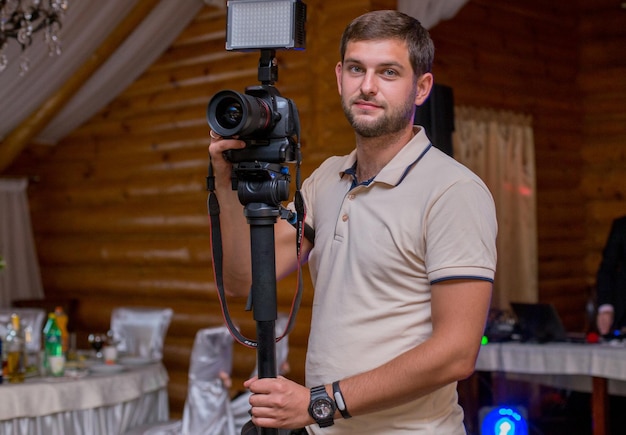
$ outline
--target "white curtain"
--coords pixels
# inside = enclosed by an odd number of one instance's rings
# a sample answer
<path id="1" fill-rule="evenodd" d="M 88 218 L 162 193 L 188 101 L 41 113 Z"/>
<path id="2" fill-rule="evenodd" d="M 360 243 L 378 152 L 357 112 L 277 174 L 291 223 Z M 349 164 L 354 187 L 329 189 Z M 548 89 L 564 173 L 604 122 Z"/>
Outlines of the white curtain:
<path id="1" fill-rule="evenodd" d="M 6 267 L 0 271 L 0 307 L 9 308 L 13 300 L 20 299 L 36 299 L 44 296 L 31 225 L 26 188 L 28 183 L 26 179 L 0 179 L 0 254 L 6 262 Z"/>
<path id="2" fill-rule="evenodd" d="M 9 41 L 7 51 L 9 62 L 7 69 L 0 75 L 0 100 L 2 104 L 2 115 L 0 119 L 0 141 L 6 136 L 43 103 L 91 56 L 106 38 L 133 8 L 139 0 L 109 0 L 103 1 L 86 0 L 71 2 L 61 32 L 63 52 L 59 57 L 49 57 L 41 32 L 36 35 L 32 45 L 23 52 L 30 60 L 30 71 L 23 76 L 19 76 L 19 62 L 20 50 L 15 41 Z M 81 89 L 55 117 L 44 131 L 37 137 L 37 141 L 44 143 L 55 143 L 89 118 L 113 99 L 130 84 L 165 50 L 196 15 L 203 5 L 202 0 L 180 0 L 176 1 L 162 0 L 119 48 L 84 85 Z"/>
<path id="3" fill-rule="evenodd" d="M 161 1 L 120 47 L 88 81 L 74 97 L 59 113 L 39 136 L 37 140 L 44 143 L 55 143 L 95 114 L 125 89 L 151 65 L 188 25 L 202 7 L 201 0 L 187 0 L 183 1 Z"/>
<path id="4" fill-rule="evenodd" d="M 538 270 L 535 167 L 534 144 L 531 117 L 519 114 L 467 107 L 455 107 L 455 132 L 453 136 L 454 154 L 455 158 L 479 175 L 491 190 L 496 206 L 499 229 L 497 243 L 498 261 L 492 305 L 496 308 L 509 309 L 509 301 L 536 302 L 538 297 Z"/>
<path id="5" fill-rule="evenodd" d="M 397 10 L 420 20 L 419 21 L 426 29 L 430 29 L 442 20 L 446 20 L 452 18 L 458 11 L 469 0 L 398 0 Z"/>

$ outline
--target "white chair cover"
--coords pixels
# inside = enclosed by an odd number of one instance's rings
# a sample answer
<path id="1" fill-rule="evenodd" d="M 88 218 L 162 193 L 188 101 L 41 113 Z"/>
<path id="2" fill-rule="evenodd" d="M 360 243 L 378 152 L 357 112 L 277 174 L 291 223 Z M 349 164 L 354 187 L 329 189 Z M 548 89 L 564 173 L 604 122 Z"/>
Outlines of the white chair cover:
<path id="1" fill-rule="evenodd" d="M 190 361 L 188 395 L 185 404 L 182 421 L 172 421 L 157 425 L 143 426 L 126 433 L 125 435 L 238 435 L 242 433 L 242 428 L 250 419 L 249 391 L 245 391 L 231 401 L 229 397 L 229 390 L 224 386 L 220 377 L 220 371 L 230 375 L 232 366 L 233 338 L 225 326 L 199 330 L 196 335 Z M 287 336 L 276 344 L 277 373 L 282 374 L 287 362 L 289 350 Z M 283 333 L 288 321 L 288 315 L 279 314 L 275 327 L 277 335 Z M 255 376 L 259 368 L 255 367 L 251 375 Z"/>
<path id="2" fill-rule="evenodd" d="M 164 340 L 174 311 L 169 308 L 123 307 L 118 307 L 112 311 L 110 327 L 119 352 L 123 355 L 127 355 L 158 360 L 162 360 Z"/>
<path id="3" fill-rule="evenodd" d="M 231 408 L 235 429 L 235 433 L 241 434 L 243 426 L 250 420 L 249 409 L 250 411 L 249 398 L 251 394 L 248 390 L 233 398 L 231 402 Z M 284 374 L 283 370 L 287 361 L 289 351 L 288 336 L 286 336 L 276 344 L 276 361 L 278 374 Z M 289 318 L 286 314 L 279 313 L 275 325 L 276 336 L 282 335 L 285 329 Z M 256 376 L 258 372 L 258 364 L 251 373 L 251 377 Z"/>
<path id="4" fill-rule="evenodd" d="M 201 434 L 206 435 L 232 435 L 236 434 L 230 407 L 230 399 L 229 390 L 223 383 L 220 373 L 230 375 L 232 366 L 233 340 L 227 327 L 220 327 L 203 329 L 197 332 L 190 361 L 188 394 L 183 413 L 182 428 L 182 434 L 187 435 Z"/>
<path id="5" fill-rule="evenodd" d="M 46 313 L 43 309 L 33 308 L 10 308 L 8 309 L 0 309 L 0 336 L 3 340 L 7 333 L 8 327 L 11 321 L 11 315 L 14 313 L 19 314 L 21 327 L 24 333 L 26 344 L 26 352 L 36 354 L 42 349 L 42 333 L 46 317 Z"/>
<path id="6" fill-rule="evenodd" d="M 129 431 L 125 432 L 125 435 L 180 435 L 182 432 L 182 420 L 177 420 L 151 425 L 145 425 L 137 427 Z"/>
<path id="7" fill-rule="evenodd" d="M 230 376 L 232 366 L 233 340 L 228 329 L 224 326 L 202 329 L 196 333 L 190 361 L 188 392 L 183 413 L 183 419 L 154 425 L 147 425 L 136 428 L 126 433 L 126 435 L 235 435 L 232 414 L 230 410 L 230 402 L 229 389 L 224 385 L 220 375 L 221 371 Z"/>

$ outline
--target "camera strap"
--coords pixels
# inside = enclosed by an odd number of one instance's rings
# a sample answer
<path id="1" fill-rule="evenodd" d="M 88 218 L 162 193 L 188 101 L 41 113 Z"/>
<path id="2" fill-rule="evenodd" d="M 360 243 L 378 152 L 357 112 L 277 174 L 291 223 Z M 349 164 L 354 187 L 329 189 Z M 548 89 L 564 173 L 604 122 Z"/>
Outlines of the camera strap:
<path id="1" fill-rule="evenodd" d="M 223 318 L 231 334 L 236 341 L 249 348 L 258 348 L 258 342 L 243 336 L 233 322 L 229 311 L 223 284 L 223 259 L 221 229 L 219 217 L 220 211 L 218 200 L 215 191 L 215 183 L 212 164 L 209 163 L 207 182 L 207 189 L 209 193 L 207 204 L 210 219 L 212 259 L 215 282 Z M 295 324 L 296 314 L 299 309 L 303 291 L 301 257 L 301 248 L 302 236 L 305 232 L 304 228 L 305 210 L 304 203 L 300 190 L 300 159 L 298 159 L 296 170 L 296 187 L 294 203 L 296 209 L 295 220 L 292 224 L 296 227 L 297 235 L 296 245 L 297 255 L 297 289 L 294 294 L 287 324 L 282 334 L 276 338 L 276 343 L 291 332 Z"/>

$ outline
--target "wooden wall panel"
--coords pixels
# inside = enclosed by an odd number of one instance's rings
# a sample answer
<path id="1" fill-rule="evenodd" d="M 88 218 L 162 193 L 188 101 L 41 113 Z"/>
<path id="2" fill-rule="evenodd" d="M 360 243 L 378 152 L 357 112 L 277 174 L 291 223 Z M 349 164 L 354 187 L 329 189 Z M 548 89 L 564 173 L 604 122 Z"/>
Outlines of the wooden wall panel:
<path id="1" fill-rule="evenodd" d="M 601 258 L 601 254 L 613 219 L 626 214 L 626 112 L 624 103 L 626 94 L 626 9 L 620 6 L 620 1 L 600 0 L 592 5 L 583 1 L 580 27 L 581 41 L 581 58 L 578 82 L 584 104 L 583 130 L 584 140 L 582 155 L 585 163 L 581 189 L 585 202 L 587 230 L 585 267 L 589 282 L 595 286 L 595 277 Z"/>
<path id="2" fill-rule="evenodd" d="M 576 96 L 579 52 L 577 10 L 568 2 L 558 1 L 547 4 L 538 0 L 526 2 L 501 2 L 489 0 L 472 0 L 453 19 L 441 23 L 431 31 L 436 47 L 435 80 L 454 89 L 455 104 L 506 109 L 531 115 L 533 120 L 536 155 L 539 268 L 539 299 L 555 304 L 571 329 L 582 329 L 584 308 L 588 286 L 584 271 L 585 247 L 585 208 L 579 188 L 583 169 L 581 127 L 583 107 Z"/>
<path id="3" fill-rule="evenodd" d="M 46 295 L 79 298 L 78 320 L 82 333 L 107 329 L 111 308 L 121 305 L 172 306 L 176 312 L 166 339 L 165 360 L 170 376 L 171 411 L 179 416 L 185 397 L 189 354 L 196 330 L 222 322 L 214 288 L 204 181 L 207 170 L 208 129 L 205 116 L 206 105 L 214 93 L 225 88 L 242 92 L 247 85 L 257 84 L 257 54 L 224 51 L 225 11 L 207 6 L 158 60 L 110 104 L 54 147 L 31 145 L 6 173 L 31 176 L 34 181 L 29 190 L 32 217 Z M 493 0 L 471 0 L 453 20 L 444 21 L 430 31 L 437 47 L 434 70 L 436 81 L 453 87 L 456 104 L 525 112 L 533 117 L 536 146 L 540 299 L 555 303 L 570 329 L 582 328 L 586 296 L 611 217 L 625 212 L 624 102 L 626 67 L 622 51 L 625 28 L 612 1 L 602 0 L 581 13 L 570 0 L 513 2 Z M 369 9 L 395 8 L 395 0 L 308 1 L 307 50 L 278 52 L 280 92 L 297 103 L 302 123 L 303 173 L 304 177 L 328 155 L 350 152 L 355 140 L 344 117 L 337 94 L 333 69 L 338 59 L 338 41 L 344 26 L 353 17 Z M 302 382 L 312 293 L 309 279 L 305 272 L 305 294 L 297 325 L 290 339 L 291 377 Z M 254 351 L 236 345 L 234 374 L 236 390 L 254 367 Z M 254 323 L 241 300 L 233 300 L 234 317 L 246 333 L 254 334 Z M 287 310 L 296 284 L 293 276 L 280 283 L 278 291 L 281 311 Z"/>

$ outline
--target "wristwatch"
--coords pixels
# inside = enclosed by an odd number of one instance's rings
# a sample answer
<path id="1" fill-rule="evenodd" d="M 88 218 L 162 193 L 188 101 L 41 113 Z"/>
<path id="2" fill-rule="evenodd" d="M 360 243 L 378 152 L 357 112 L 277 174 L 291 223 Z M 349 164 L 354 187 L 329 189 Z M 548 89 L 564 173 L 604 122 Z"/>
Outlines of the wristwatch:
<path id="1" fill-rule="evenodd" d="M 327 427 L 334 424 L 334 418 L 333 418 L 336 408 L 334 402 L 327 393 L 324 384 L 310 389 L 311 397 L 308 412 L 321 428 Z"/>

